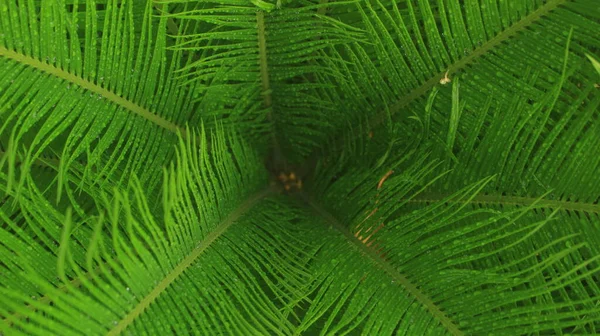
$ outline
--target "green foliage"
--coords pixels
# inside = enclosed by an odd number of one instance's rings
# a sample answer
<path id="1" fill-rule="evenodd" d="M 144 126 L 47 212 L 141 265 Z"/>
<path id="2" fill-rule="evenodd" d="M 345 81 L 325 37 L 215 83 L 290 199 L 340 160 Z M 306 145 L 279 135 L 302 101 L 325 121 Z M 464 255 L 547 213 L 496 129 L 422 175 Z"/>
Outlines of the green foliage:
<path id="1" fill-rule="evenodd" d="M 279 1 L 243 0 L 0 0 L 0 335 L 187 335 L 539 335 L 600 334 L 600 92 L 599 88 L 600 10 L 596 0 L 301 0 Z"/>

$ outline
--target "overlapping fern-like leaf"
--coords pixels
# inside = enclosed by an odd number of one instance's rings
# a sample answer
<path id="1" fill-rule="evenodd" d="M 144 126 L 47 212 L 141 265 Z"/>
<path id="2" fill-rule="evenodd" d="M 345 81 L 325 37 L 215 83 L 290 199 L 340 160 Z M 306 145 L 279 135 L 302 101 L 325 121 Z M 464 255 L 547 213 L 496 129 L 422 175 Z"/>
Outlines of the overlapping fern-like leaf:
<path id="1" fill-rule="evenodd" d="M 209 156 L 206 136 L 202 133 L 200 149 L 195 141 L 182 142 L 177 151 L 177 163 L 165 170 L 163 190 L 163 217 L 157 217 L 150 209 L 138 179 L 133 179 L 127 192 L 114 192 L 112 200 L 100 194 L 100 215 L 87 220 L 94 232 L 90 241 L 77 242 L 74 223 L 69 213 L 59 219 L 64 222 L 56 261 L 46 253 L 27 247 L 40 245 L 4 230 L 5 253 L 20 256 L 21 263 L 5 263 L 7 280 L 13 275 L 24 273 L 20 282 L 4 282 L 2 289 L 2 331 L 14 333 L 40 334 L 116 334 L 125 331 L 135 334 L 151 331 L 167 333 L 184 331 L 192 327 L 207 333 L 269 334 L 273 333 L 286 334 L 293 328 L 289 318 L 294 306 L 305 295 L 303 279 L 309 278 L 303 266 L 311 255 L 311 246 L 302 247 L 302 230 L 306 230 L 306 221 L 292 211 L 278 210 L 285 201 L 275 198 L 265 198 L 272 192 L 270 188 L 257 191 L 264 182 L 264 171 L 257 162 L 257 157 L 247 146 L 220 132 L 212 136 L 212 148 Z M 40 224 L 47 229 L 52 227 L 53 217 Z M 85 253 L 81 252 L 78 244 L 85 244 Z"/>
<path id="2" fill-rule="evenodd" d="M 494 202 L 485 202 L 481 193 L 496 177 L 485 179 L 439 199 L 427 199 L 424 195 L 448 175 L 430 176 L 440 165 L 424 154 L 418 159 L 413 155 L 398 161 L 387 174 L 370 167 L 350 167 L 338 178 L 341 166 L 323 165 L 314 183 L 320 196 L 308 201 L 323 222 L 321 226 L 329 235 L 322 234 L 325 246 L 316 257 L 314 276 L 317 284 L 301 329 L 314 332 L 346 333 L 359 330 L 368 334 L 444 334 L 463 335 L 492 333 L 506 335 L 576 331 L 587 333 L 597 330 L 600 311 L 597 285 L 600 266 L 594 242 L 598 241 L 597 230 L 592 229 L 596 222 L 593 218 L 579 216 L 579 221 L 540 198 L 517 202 L 499 196 Z M 327 226 L 335 228 L 337 232 L 326 231 Z"/>
<path id="3" fill-rule="evenodd" d="M 186 6 L 180 10 L 166 15 L 181 23 L 180 42 L 172 49 L 197 52 L 197 58 L 183 69 L 187 82 L 196 83 L 195 96 L 199 97 L 200 107 L 227 125 L 234 124 L 250 136 L 256 132 L 263 137 L 269 136 L 272 150 L 277 153 L 275 159 L 281 167 L 283 158 L 296 164 L 316 146 L 323 142 L 332 130 L 330 126 L 339 118 L 344 118 L 344 113 L 338 109 L 339 96 L 335 89 L 336 77 L 342 75 L 339 71 L 331 71 L 329 54 L 335 46 L 363 40 L 362 30 L 320 14 L 328 6 L 314 2 L 291 3 L 269 13 L 261 12 L 251 1 L 160 1 L 165 4 Z M 266 121 L 268 129 L 256 129 L 260 119 Z M 340 6 L 354 2 L 346 1 L 330 5 Z M 318 113 L 321 118 L 313 118 Z"/>
<path id="4" fill-rule="evenodd" d="M 170 148 L 176 141 L 176 131 L 184 131 L 179 125 L 190 116 L 189 91 L 174 79 L 174 70 L 180 67 L 181 55 L 175 53 L 166 61 L 166 33 L 167 19 L 154 16 L 152 3 L 76 1 L 67 3 L 63 1 L 28 2 L 24 1 L 3 1 L 0 40 L 0 74 L 0 113 L 2 141 L 6 152 L 3 162 L 7 166 L 9 177 L 20 172 L 19 185 L 23 185 L 24 179 L 41 156 L 59 156 L 59 188 L 66 186 L 67 170 L 76 161 L 86 162 L 85 174 L 95 183 L 100 184 L 109 177 L 116 176 L 124 182 L 132 172 L 136 172 L 142 182 L 154 183 L 162 165 L 166 164 L 171 156 Z"/>

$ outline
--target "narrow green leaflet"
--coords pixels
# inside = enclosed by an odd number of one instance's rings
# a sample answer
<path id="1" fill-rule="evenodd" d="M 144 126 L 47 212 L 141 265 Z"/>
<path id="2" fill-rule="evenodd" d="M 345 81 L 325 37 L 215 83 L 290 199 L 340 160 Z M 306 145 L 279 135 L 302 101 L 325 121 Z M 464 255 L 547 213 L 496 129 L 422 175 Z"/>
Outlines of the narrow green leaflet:
<path id="1" fill-rule="evenodd" d="M 600 74 L 600 62 L 595 58 L 591 55 L 586 53 L 586 57 L 589 59 L 596 71 Z"/>

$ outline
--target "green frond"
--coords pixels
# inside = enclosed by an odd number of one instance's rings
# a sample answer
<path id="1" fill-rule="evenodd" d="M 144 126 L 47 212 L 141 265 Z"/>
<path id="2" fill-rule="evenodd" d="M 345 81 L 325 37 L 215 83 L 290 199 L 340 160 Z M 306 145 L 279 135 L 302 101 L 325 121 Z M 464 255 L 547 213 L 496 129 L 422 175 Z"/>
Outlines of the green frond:
<path id="1" fill-rule="evenodd" d="M 478 202 L 479 194 L 494 178 L 488 178 L 442 198 L 425 203 L 419 201 L 420 193 L 435 187 L 435 179 L 442 180 L 447 176 L 430 177 L 439 165 L 424 156 L 420 158 L 411 157 L 389 174 L 377 174 L 377 170 L 349 168 L 344 175 L 330 182 L 337 169 L 323 169 L 313 182 L 321 196 L 309 201 L 322 223 L 323 233 L 319 234 L 328 248 L 321 249 L 316 258 L 314 275 L 317 286 L 300 328 L 308 333 L 352 333 L 358 330 L 366 334 L 443 334 L 464 335 L 488 333 L 507 335 L 555 332 L 559 330 L 579 330 L 589 332 L 597 330 L 600 311 L 598 286 L 600 266 L 597 248 L 590 243 L 599 241 L 597 217 L 578 220 L 564 216 L 560 209 L 550 209 L 542 199 L 533 200 L 530 204 L 509 205 Z M 579 228 L 587 221 L 596 228 L 585 231 Z"/>
<path id="2" fill-rule="evenodd" d="M 93 1 L 66 3 L 62 1 L 45 1 L 40 4 L 4 0 L 2 7 L 2 33 L 0 37 L 0 101 L 1 139 L 6 148 L 9 181 L 18 173 L 20 186 L 36 161 L 43 155 L 60 153 L 58 197 L 66 183 L 68 169 L 76 162 L 84 163 L 97 171 L 97 176 L 111 177 L 116 173 L 123 182 L 133 171 L 145 182 L 154 183 L 161 168 L 170 159 L 169 150 L 176 140 L 176 132 L 183 132 L 183 127 L 177 124 L 188 118 L 190 112 L 189 91 L 174 79 L 174 71 L 179 65 L 181 55 L 173 55 L 170 63 L 164 62 L 166 55 L 166 19 L 156 19 L 150 1 L 145 7 L 126 2 L 122 6 L 115 0 L 100 4 Z M 101 186 L 104 178 L 93 181 Z M 127 141 L 138 145 L 124 147 Z M 17 158 L 17 152 L 23 151 L 23 155 Z M 148 134 L 156 134 L 148 141 Z"/>
<path id="3" fill-rule="evenodd" d="M 268 225 L 277 227 L 281 224 L 266 214 L 275 211 L 271 216 L 283 216 L 268 202 L 256 211 L 254 206 L 271 193 L 270 188 L 254 193 L 265 181 L 264 174 L 253 151 L 232 137 L 219 132 L 210 137 L 211 149 L 209 156 L 207 137 L 203 131 L 198 145 L 194 131 L 187 133 L 193 136 L 181 141 L 176 154 L 176 164 L 164 170 L 163 201 L 163 217 L 157 217 L 150 208 L 139 180 L 135 177 L 130 183 L 127 192 L 116 191 L 110 198 L 103 194 L 98 216 L 87 219 L 91 233 L 85 241 L 78 241 L 69 210 L 66 215 L 50 212 L 36 220 L 28 219 L 27 229 L 36 231 L 35 224 L 53 236 L 49 237 L 61 245 L 43 259 L 31 258 L 40 252 L 27 247 L 27 236 L 12 235 L 6 230 L 6 253 L 18 255 L 21 263 L 5 264 L 2 307 L 3 331 L 15 330 L 33 334 L 60 333 L 64 334 L 81 333 L 94 334 L 106 332 L 117 334 L 145 315 L 150 304 L 156 301 L 169 305 L 182 291 L 166 292 L 180 286 L 193 290 L 204 277 L 207 286 L 213 285 L 213 290 L 199 292 L 208 297 L 225 295 L 215 285 L 213 277 L 220 276 L 229 279 L 232 274 L 256 264 L 274 258 L 264 254 L 268 244 L 274 244 L 272 249 L 290 250 L 273 242 L 265 241 L 260 232 L 264 229 L 273 234 Z M 284 260 L 298 259 L 296 269 L 290 265 L 265 280 L 272 292 L 260 294 L 254 299 L 244 297 L 260 288 L 238 287 L 239 292 L 231 296 L 230 313 L 242 316 L 248 313 L 236 305 L 240 298 L 245 305 L 258 299 L 264 302 L 264 328 L 278 330 L 285 327 L 279 311 L 268 303 L 267 294 L 271 293 L 287 304 L 285 297 L 298 299 L 293 285 L 282 285 L 275 279 L 287 275 L 302 276 L 302 255 L 289 254 Z M 246 244 L 251 239 L 262 241 L 259 252 L 242 251 L 240 260 L 219 259 L 242 247 L 257 248 L 259 244 Z M 229 271 L 218 268 L 212 272 L 206 266 L 215 267 L 224 263 L 235 263 Z M 261 328 L 249 320 L 247 329 Z M 71 316 L 73 320 L 60 322 L 61 316 Z M 197 323 L 203 319 L 210 321 L 210 316 L 197 317 Z M 207 261 L 197 263 L 210 251 Z M 37 242 L 30 242 L 30 247 L 43 246 Z M 241 271 L 238 276 L 245 277 L 249 275 Z M 21 214 L 28 216 L 23 205 Z M 241 229 L 228 230 L 240 224 Z M 33 267 L 44 261 L 44 267 Z M 10 281 L 17 275 L 20 281 Z M 63 222 L 64 227 L 52 223 Z M 289 240 L 283 240 L 278 244 L 286 244 Z M 85 323 L 72 322 L 80 320 L 89 321 Z M 223 328 L 218 323 L 212 328 Z M 46 237 L 38 233 L 39 240 Z M 193 284 L 185 282 L 195 278 Z M 3 217 L 10 217 L 3 210 Z"/>
<path id="4" fill-rule="evenodd" d="M 361 30 L 315 12 L 324 5 L 309 3 L 299 4 L 293 3 L 277 10 L 258 11 L 252 3 L 232 0 L 223 2 L 191 1 L 176 1 L 172 3 L 185 3 L 185 8 L 180 12 L 170 13 L 167 17 L 179 20 L 184 30 L 179 36 L 179 43 L 172 48 L 178 50 L 193 50 L 198 52 L 198 58 L 182 69 L 188 82 L 196 84 L 195 96 L 200 98 L 199 107 L 211 115 L 227 117 L 222 120 L 215 118 L 226 125 L 234 124 L 238 127 L 249 128 L 249 136 L 259 131 L 258 136 L 270 136 L 270 146 L 277 154 L 276 164 L 282 165 L 283 156 L 296 164 L 328 136 L 330 123 L 343 116 L 337 108 L 339 97 L 334 91 L 335 78 L 340 75 L 339 71 L 331 71 L 329 63 L 334 46 L 364 39 Z M 266 128 L 256 129 L 256 120 L 264 121 Z M 346 5 L 353 2 L 339 2 L 335 6 Z M 323 118 L 312 118 L 318 112 Z"/>
<path id="5" fill-rule="evenodd" d="M 344 58 L 350 62 L 339 69 L 344 72 L 346 81 L 336 84 L 345 99 L 343 107 L 347 116 L 337 122 L 328 147 L 334 156 L 348 143 L 365 140 L 369 131 L 380 132 L 388 126 L 390 113 L 408 139 L 422 132 L 409 118 L 417 111 L 424 111 L 429 93 L 438 86 L 440 91 L 432 111 L 432 128 L 446 127 L 447 107 L 452 105 L 450 85 L 440 84 L 447 75 L 450 80 L 458 75 L 461 79 L 461 95 L 470 99 L 463 112 L 466 118 L 485 109 L 491 99 L 492 108 L 505 109 L 522 97 L 526 100 L 524 107 L 533 108 L 560 79 L 564 49 L 570 28 L 574 29 L 569 68 L 569 72 L 576 81 L 567 80 L 565 87 L 576 95 L 593 86 L 594 82 L 583 63 L 589 63 L 583 54 L 588 50 L 597 48 L 599 41 L 593 31 L 599 29 L 600 12 L 586 1 L 522 1 L 509 4 L 495 1 L 471 1 L 463 6 L 460 1 L 410 1 L 397 2 L 362 2 L 354 8 L 331 15 L 364 28 L 371 43 L 366 45 L 357 43 L 345 52 Z M 346 132 L 349 117 L 354 124 L 369 119 L 367 132 Z M 560 109 L 575 105 L 576 101 L 571 94 L 562 94 L 558 102 Z"/>

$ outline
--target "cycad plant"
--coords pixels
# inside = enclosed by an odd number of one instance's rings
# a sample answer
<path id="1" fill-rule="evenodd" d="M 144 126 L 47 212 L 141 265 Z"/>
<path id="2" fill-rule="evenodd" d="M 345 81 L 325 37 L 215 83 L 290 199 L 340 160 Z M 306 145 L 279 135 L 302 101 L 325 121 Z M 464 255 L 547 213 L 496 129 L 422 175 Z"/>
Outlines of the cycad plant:
<path id="1" fill-rule="evenodd" d="M 125 0 L 0 0 L 0 334 L 7 335 L 518 335 L 600 334 L 600 1 L 594 0 Z"/>

